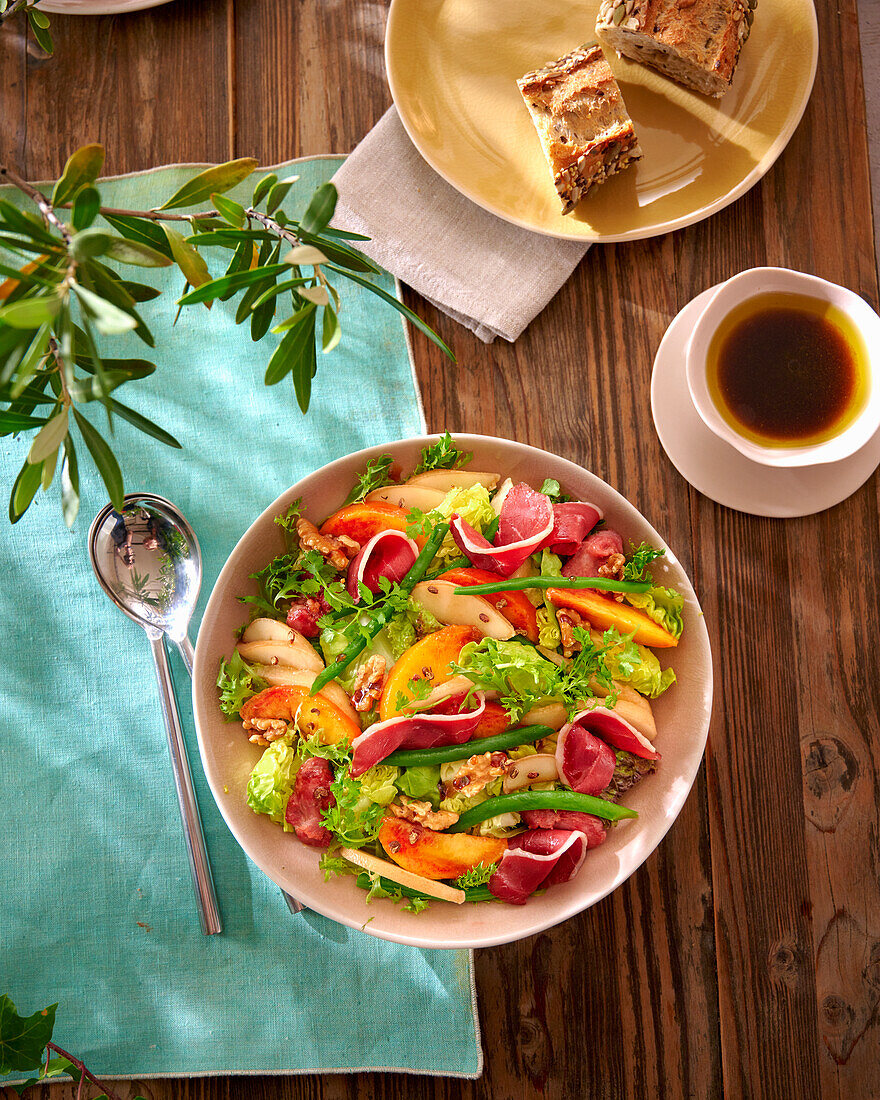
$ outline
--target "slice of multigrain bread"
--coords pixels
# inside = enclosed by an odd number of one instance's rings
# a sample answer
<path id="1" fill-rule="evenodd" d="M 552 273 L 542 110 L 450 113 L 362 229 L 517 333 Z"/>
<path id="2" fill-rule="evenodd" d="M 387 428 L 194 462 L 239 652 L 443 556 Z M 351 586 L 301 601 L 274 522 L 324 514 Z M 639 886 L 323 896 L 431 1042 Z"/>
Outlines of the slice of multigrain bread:
<path id="1" fill-rule="evenodd" d="M 627 113 L 619 88 L 598 44 L 592 42 L 525 76 L 517 82 L 538 133 L 565 214 L 570 213 L 581 199 L 602 182 L 640 158 L 641 152 L 632 122 Z"/>
<path id="2" fill-rule="evenodd" d="M 596 35 L 620 54 L 646 64 L 689 88 L 714 97 L 721 97 L 730 87 L 742 47 L 749 35 L 758 0 L 602 0 L 596 25 Z"/>

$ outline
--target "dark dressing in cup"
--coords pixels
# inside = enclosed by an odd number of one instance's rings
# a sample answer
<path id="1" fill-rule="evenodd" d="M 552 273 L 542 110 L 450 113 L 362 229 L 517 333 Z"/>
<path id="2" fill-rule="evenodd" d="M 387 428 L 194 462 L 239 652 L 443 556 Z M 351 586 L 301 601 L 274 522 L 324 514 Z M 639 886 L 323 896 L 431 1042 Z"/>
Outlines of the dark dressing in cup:
<path id="1" fill-rule="evenodd" d="M 773 292 L 756 295 L 737 306 L 721 322 L 710 343 L 707 358 L 707 382 L 714 405 L 731 428 L 745 438 L 766 447 L 799 447 L 822 443 L 842 433 L 864 409 L 867 398 L 868 352 L 863 338 L 846 313 L 820 299 L 792 293 Z"/>

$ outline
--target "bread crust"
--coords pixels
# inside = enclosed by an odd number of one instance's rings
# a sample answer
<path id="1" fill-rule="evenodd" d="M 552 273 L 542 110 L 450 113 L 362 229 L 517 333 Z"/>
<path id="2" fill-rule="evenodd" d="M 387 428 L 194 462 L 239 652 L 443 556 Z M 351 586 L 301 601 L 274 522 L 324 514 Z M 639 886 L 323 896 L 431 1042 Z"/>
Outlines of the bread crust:
<path id="1" fill-rule="evenodd" d="M 717 97 L 723 95 L 731 85 L 742 47 L 749 35 L 758 0 L 603 0 L 596 23 L 596 34 L 619 53 L 652 67 L 689 88 Z"/>
<path id="2" fill-rule="evenodd" d="M 603 181 L 640 158 L 641 152 L 632 122 L 628 115 L 619 88 L 598 43 L 590 43 L 520 78 L 517 82 L 537 130 L 564 213 L 569 214 L 584 196 Z"/>

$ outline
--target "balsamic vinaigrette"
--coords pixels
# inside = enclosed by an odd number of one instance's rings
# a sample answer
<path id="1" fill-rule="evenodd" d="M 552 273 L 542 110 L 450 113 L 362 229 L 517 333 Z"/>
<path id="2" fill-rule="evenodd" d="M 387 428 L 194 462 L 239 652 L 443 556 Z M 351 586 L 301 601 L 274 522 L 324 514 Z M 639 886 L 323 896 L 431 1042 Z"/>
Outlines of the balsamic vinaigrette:
<path id="1" fill-rule="evenodd" d="M 711 397 L 724 419 L 739 435 L 767 447 L 796 447 L 821 443 L 843 432 L 863 410 L 867 396 L 867 350 L 862 337 L 847 315 L 824 300 L 791 293 L 774 292 L 757 295 L 740 304 L 725 317 L 712 339 L 707 356 L 707 380 Z"/>

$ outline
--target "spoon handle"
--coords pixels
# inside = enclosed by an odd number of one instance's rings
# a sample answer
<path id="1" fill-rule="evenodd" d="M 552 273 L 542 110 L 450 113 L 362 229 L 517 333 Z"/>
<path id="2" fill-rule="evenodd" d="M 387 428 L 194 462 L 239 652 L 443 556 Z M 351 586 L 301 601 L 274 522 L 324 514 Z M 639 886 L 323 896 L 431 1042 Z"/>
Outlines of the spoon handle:
<path id="1" fill-rule="evenodd" d="M 202 931 L 207 935 L 220 933 L 222 929 L 211 869 L 205 845 L 204 836 L 168 661 L 161 635 L 149 638 L 160 692 L 160 699 L 193 881 L 198 898 Z"/>

